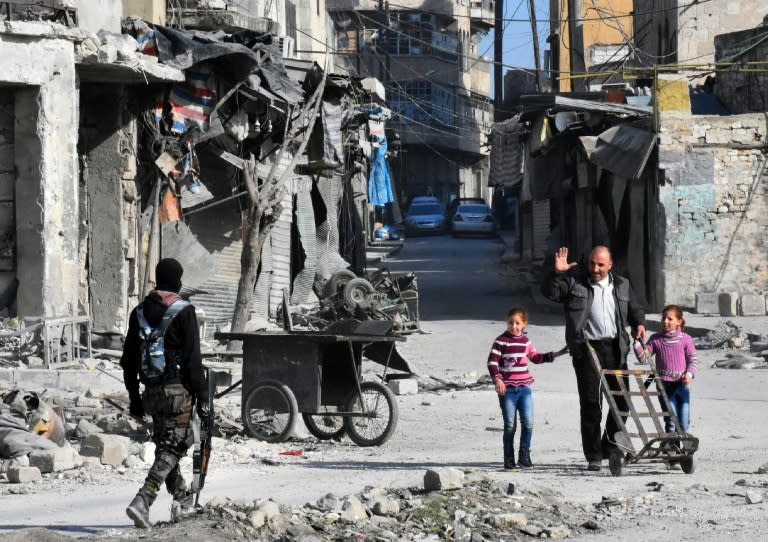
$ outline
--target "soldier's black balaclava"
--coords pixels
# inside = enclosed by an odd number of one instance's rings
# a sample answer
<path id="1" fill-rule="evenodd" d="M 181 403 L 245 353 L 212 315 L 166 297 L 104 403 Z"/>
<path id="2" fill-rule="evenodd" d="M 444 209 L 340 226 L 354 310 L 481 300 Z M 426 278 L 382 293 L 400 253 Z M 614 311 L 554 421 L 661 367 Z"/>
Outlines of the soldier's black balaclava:
<path id="1" fill-rule="evenodd" d="M 172 258 L 164 258 L 157 264 L 155 273 L 156 277 L 156 289 L 159 290 L 174 292 L 178 293 L 181 288 L 181 278 L 183 274 L 183 269 L 180 263 L 176 260 Z"/>

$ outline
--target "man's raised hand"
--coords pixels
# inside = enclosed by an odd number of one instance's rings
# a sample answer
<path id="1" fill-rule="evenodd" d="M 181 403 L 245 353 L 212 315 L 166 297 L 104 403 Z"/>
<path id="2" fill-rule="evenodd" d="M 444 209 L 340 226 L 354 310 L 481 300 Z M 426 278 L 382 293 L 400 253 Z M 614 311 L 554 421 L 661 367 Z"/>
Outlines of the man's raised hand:
<path id="1" fill-rule="evenodd" d="M 555 254 L 555 259 L 554 264 L 556 272 L 566 272 L 577 265 L 577 263 L 568 263 L 568 247 L 560 247 Z"/>

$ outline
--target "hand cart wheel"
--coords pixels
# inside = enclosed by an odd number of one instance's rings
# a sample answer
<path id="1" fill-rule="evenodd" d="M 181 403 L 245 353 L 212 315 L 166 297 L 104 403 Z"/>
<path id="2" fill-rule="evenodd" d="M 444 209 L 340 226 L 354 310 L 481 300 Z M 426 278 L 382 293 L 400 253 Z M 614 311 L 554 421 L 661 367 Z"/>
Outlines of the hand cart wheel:
<path id="1" fill-rule="evenodd" d="M 360 385 L 361 393 L 353 392 L 348 405 L 347 411 L 352 414 L 344 418 L 344 425 L 350 439 L 359 446 L 375 446 L 383 444 L 392 436 L 398 421 L 399 413 L 395 397 L 391 390 L 378 382 L 362 382 Z"/>
<path id="2" fill-rule="evenodd" d="M 680 467 L 685 474 L 691 474 L 695 471 L 696 465 L 693 456 L 689 456 L 679 460 Z"/>
<path id="3" fill-rule="evenodd" d="M 312 435 L 321 440 L 328 440 L 340 438 L 345 433 L 344 422 L 343 418 L 329 413 L 317 414 L 311 414 L 303 413 L 302 417 L 307 429 Z"/>
<path id="4" fill-rule="evenodd" d="M 297 401 L 292 391 L 286 385 L 274 380 L 264 380 L 257 383 L 249 393 L 242 406 L 242 418 L 248 433 L 253 437 L 266 442 L 280 442 L 286 440 L 292 433 L 296 422 L 298 411 Z"/>

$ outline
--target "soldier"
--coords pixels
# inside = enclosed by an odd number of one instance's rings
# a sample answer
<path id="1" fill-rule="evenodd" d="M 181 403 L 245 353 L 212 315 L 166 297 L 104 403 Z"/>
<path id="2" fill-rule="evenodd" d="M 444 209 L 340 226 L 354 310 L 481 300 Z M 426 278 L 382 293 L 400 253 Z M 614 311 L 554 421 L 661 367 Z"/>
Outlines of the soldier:
<path id="1" fill-rule="evenodd" d="M 128 330 L 120 363 L 123 369 L 125 386 L 129 394 L 131 415 L 142 418 L 146 412 L 153 418 L 153 441 L 156 445 L 155 460 L 142 487 L 126 509 L 127 514 L 138 528 L 150 528 L 149 511 L 163 483 L 173 498 L 172 519 L 176 520 L 193 509 L 193 496 L 179 469 L 179 459 L 185 456 L 191 443 L 191 417 L 194 404 L 202 421 L 209 415 L 208 391 L 200 353 L 199 331 L 194 306 L 179 296 L 183 267 L 175 259 L 165 258 L 156 265 L 156 287 L 130 315 Z M 143 394 L 139 394 L 139 382 L 144 386 Z"/>

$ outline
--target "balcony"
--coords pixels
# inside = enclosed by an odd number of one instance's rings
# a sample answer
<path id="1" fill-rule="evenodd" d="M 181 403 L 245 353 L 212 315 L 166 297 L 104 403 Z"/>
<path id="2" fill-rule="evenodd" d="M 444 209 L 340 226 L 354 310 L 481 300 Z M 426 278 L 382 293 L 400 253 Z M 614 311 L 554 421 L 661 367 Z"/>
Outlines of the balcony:
<path id="1" fill-rule="evenodd" d="M 470 0 L 470 19 L 471 27 L 473 32 L 483 32 L 488 30 L 494 26 L 495 14 L 494 0 Z"/>

